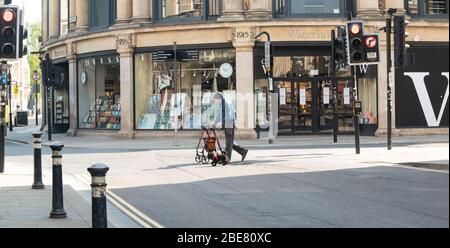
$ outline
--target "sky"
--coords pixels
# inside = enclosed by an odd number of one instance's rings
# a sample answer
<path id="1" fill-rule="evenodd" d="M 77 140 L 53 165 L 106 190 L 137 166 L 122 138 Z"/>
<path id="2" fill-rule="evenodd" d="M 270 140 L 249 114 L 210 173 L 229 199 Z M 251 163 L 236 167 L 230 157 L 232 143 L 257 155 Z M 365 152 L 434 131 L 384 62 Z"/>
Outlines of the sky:
<path id="1" fill-rule="evenodd" d="M 12 0 L 12 4 L 17 5 L 24 7 L 25 15 L 25 22 L 29 23 L 32 22 L 40 22 L 41 20 L 41 0 Z"/>

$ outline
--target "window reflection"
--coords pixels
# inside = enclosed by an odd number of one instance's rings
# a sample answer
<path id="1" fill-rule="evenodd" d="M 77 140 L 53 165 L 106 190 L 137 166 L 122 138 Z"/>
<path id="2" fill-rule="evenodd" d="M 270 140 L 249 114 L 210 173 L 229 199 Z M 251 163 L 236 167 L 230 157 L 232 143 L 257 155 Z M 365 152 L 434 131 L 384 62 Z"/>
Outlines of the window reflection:
<path id="1" fill-rule="evenodd" d="M 199 55 L 189 58 L 179 58 L 174 72 L 174 59 L 160 59 L 153 53 L 135 54 L 135 79 L 136 91 L 136 129 L 158 130 L 175 129 L 201 129 L 201 125 L 207 125 L 212 116 L 213 111 L 213 98 L 216 92 L 222 93 L 225 98 L 233 104 L 235 109 L 236 100 L 235 51 L 230 49 L 216 49 L 212 50 L 179 50 L 177 56 L 186 52 Z M 224 65 L 232 69 L 228 75 L 222 74 L 219 69 Z"/>
<path id="2" fill-rule="evenodd" d="M 202 16 L 203 8 L 203 0 L 162 0 L 162 18 L 175 17 L 198 17 Z"/>
<path id="3" fill-rule="evenodd" d="M 62 36 L 67 34 L 68 33 L 69 17 L 69 10 L 68 1 L 70 0 L 60 0 L 60 35 Z"/>

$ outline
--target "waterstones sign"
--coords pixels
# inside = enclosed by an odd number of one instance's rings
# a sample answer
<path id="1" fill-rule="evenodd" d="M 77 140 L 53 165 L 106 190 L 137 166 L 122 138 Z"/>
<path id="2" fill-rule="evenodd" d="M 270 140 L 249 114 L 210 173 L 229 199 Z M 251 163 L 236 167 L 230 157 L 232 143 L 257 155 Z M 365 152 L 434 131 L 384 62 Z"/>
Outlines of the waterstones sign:
<path id="1" fill-rule="evenodd" d="M 396 126 L 399 128 L 426 128 L 449 127 L 449 51 L 448 43 L 444 44 L 426 44 L 416 43 L 408 51 L 411 55 L 412 65 L 404 70 L 396 70 Z"/>

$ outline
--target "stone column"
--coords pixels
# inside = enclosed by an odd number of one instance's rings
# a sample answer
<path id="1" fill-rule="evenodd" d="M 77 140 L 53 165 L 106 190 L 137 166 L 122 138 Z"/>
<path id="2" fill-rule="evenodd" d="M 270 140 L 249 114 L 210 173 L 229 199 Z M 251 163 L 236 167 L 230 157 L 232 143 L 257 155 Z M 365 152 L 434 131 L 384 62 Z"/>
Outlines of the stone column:
<path id="1" fill-rule="evenodd" d="M 59 36 L 59 23 L 60 25 L 59 18 L 59 1 L 57 0 L 49 0 L 49 38 L 58 38 Z"/>
<path id="2" fill-rule="evenodd" d="M 119 135 L 125 138 L 134 138 L 135 133 L 134 130 L 134 101 L 133 78 L 134 73 L 133 68 L 133 39 L 132 35 L 126 35 L 124 34 L 117 37 L 117 52 L 120 56 L 120 93 L 121 115 L 121 129 Z"/>
<path id="3" fill-rule="evenodd" d="M 223 13 L 222 15 L 219 19 L 219 21 L 236 21 L 243 20 L 244 18 L 244 14 L 243 1 L 241 0 L 223 0 Z"/>
<path id="4" fill-rule="evenodd" d="M 48 10 L 47 12 L 48 6 L 48 1 L 46 0 L 42 0 L 42 38 L 44 43 L 47 40 L 49 32 L 48 27 Z"/>
<path id="5" fill-rule="evenodd" d="M 405 14 L 405 1 L 403 0 L 386 0 L 385 3 L 386 10 L 390 8 L 397 9 L 397 13 L 395 14 L 400 15 Z"/>
<path id="6" fill-rule="evenodd" d="M 151 0 L 133 0 L 132 5 L 132 16 L 131 21 L 134 23 L 149 23 L 151 18 Z"/>
<path id="7" fill-rule="evenodd" d="M 233 43 L 236 53 L 236 98 L 237 132 L 237 137 L 243 139 L 256 139 L 256 132 L 254 131 L 255 125 L 255 113 L 254 90 L 254 68 L 253 63 L 254 59 L 253 54 L 253 49 L 255 45 L 254 36 L 257 32 L 256 27 L 237 27 L 232 29 Z M 238 34 L 245 34 L 243 35 L 236 35 Z"/>
<path id="8" fill-rule="evenodd" d="M 271 13 L 269 3 L 270 0 L 251 0 L 250 3 L 250 11 L 249 9 L 247 18 L 250 20 L 270 20 L 271 18 Z"/>
<path id="9" fill-rule="evenodd" d="M 69 95 L 70 123 L 70 127 L 66 135 L 72 136 L 76 136 L 78 127 L 78 105 L 77 103 L 78 99 L 77 94 L 78 96 L 78 91 L 77 72 L 78 74 L 77 65 L 77 58 L 74 47 L 76 45 L 71 42 L 68 46 L 68 54 L 67 58 L 69 66 Z"/>
<path id="10" fill-rule="evenodd" d="M 79 32 L 87 31 L 88 27 L 88 0 L 76 0 L 76 18 L 77 16 L 76 25 L 76 31 Z"/>
<path id="11" fill-rule="evenodd" d="M 75 31 L 76 26 L 76 22 L 71 22 L 75 17 L 76 19 L 76 0 L 72 0 L 68 2 L 70 3 L 69 10 L 69 32 L 71 32 Z"/>
<path id="12" fill-rule="evenodd" d="M 378 0 L 358 0 L 357 4 L 358 12 L 358 17 L 366 19 L 369 19 L 379 17 L 381 16 L 381 11 L 380 13 L 379 7 Z"/>
<path id="13" fill-rule="evenodd" d="M 132 14 L 132 0 L 117 0 L 117 14 L 116 25 L 128 24 L 130 22 Z"/>

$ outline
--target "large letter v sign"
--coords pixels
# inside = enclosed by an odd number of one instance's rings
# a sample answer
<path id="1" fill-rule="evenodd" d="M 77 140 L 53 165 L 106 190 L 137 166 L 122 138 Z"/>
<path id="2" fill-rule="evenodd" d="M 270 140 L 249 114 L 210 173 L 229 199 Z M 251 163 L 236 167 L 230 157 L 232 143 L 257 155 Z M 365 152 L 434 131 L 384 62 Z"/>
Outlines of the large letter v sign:
<path id="1" fill-rule="evenodd" d="M 429 73 L 417 73 L 409 72 L 404 75 L 411 78 L 413 82 L 421 104 L 427 123 L 429 127 L 439 127 L 441 122 L 442 118 L 446 105 L 449 95 L 449 72 L 442 73 L 447 79 L 447 86 L 445 94 L 443 98 L 443 101 L 441 105 L 438 117 L 436 118 L 434 110 L 424 81 L 425 77 L 429 75 Z"/>

